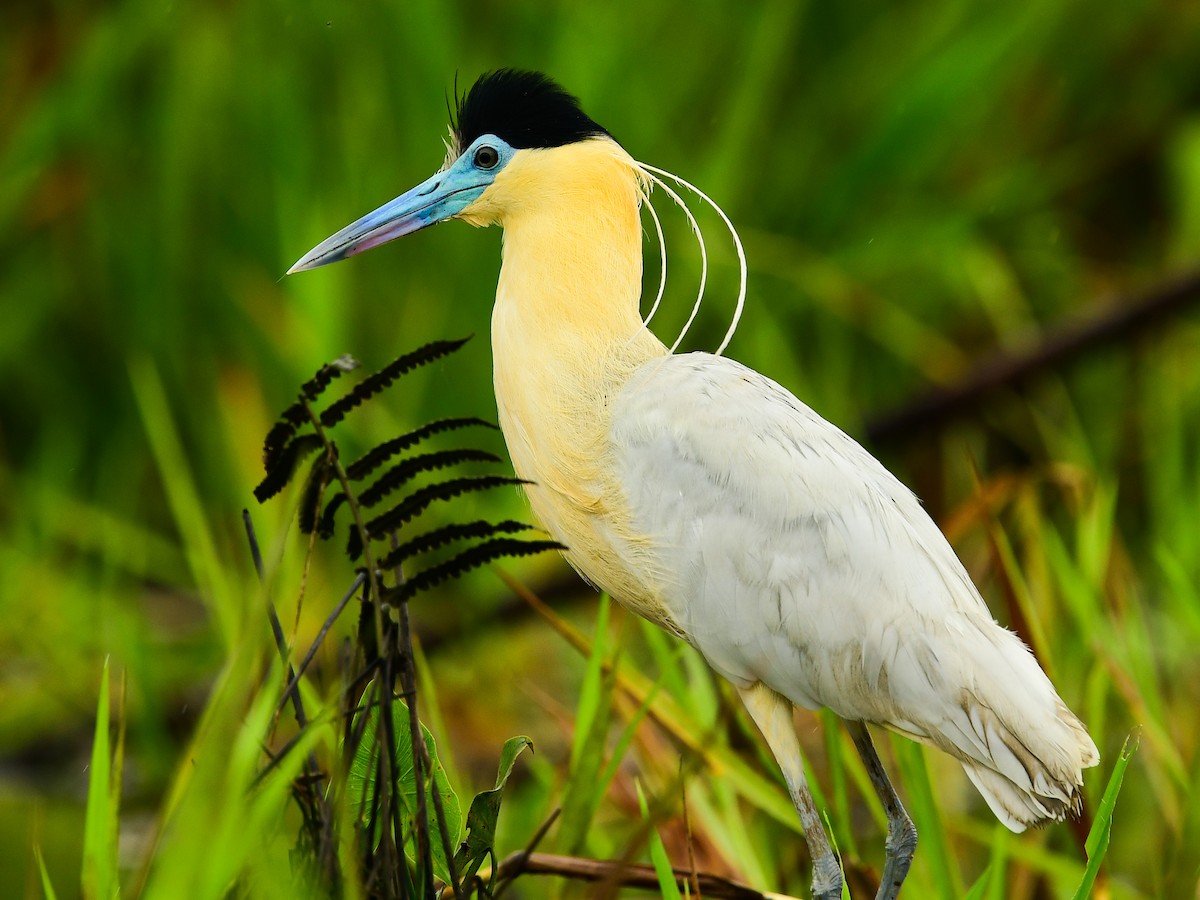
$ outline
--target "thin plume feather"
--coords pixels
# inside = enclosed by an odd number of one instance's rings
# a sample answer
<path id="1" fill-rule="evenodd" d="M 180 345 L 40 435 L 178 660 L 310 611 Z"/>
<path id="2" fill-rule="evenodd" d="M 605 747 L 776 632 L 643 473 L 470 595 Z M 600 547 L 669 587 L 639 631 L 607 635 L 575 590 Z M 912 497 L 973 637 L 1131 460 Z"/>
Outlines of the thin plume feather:
<path id="1" fill-rule="evenodd" d="M 654 224 L 660 251 L 660 279 L 658 291 L 654 301 L 647 315 L 643 321 L 643 326 L 647 327 L 659 308 L 664 295 L 667 281 L 667 252 L 664 234 L 661 221 L 650 199 L 649 185 L 645 188 L 641 188 L 640 193 L 645 205 L 649 211 Z"/>
<path id="2" fill-rule="evenodd" d="M 707 262 L 703 238 L 696 220 L 681 197 L 664 182 L 664 176 L 694 194 L 713 209 L 729 231 L 739 262 L 739 291 L 731 324 L 715 353 L 721 355 L 734 336 L 744 309 L 747 287 L 748 268 L 744 248 L 737 230 L 724 210 L 702 190 L 674 173 L 639 161 L 635 165 L 647 180 L 662 187 L 685 212 L 701 247 L 702 267 L 700 292 L 690 317 L 679 337 L 670 349 L 674 352 L 693 321 L 701 303 L 707 271 Z"/>
<path id="3" fill-rule="evenodd" d="M 683 212 L 698 243 L 702 265 L 697 296 L 689 316 L 676 339 L 669 349 L 673 354 L 679 347 L 693 323 L 702 304 L 707 281 L 707 251 L 705 241 L 697 220 L 681 196 L 664 181 L 651 172 L 646 173 L 651 182 L 661 187 Z"/>

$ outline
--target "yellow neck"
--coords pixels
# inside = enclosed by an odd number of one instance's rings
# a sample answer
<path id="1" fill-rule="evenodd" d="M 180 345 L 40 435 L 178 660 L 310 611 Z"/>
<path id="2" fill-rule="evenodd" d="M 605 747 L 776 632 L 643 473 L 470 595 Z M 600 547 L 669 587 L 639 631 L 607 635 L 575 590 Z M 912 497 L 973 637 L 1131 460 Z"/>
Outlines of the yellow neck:
<path id="1" fill-rule="evenodd" d="M 502 412 L 518 416 L 514 425 L 543 439 L 546 448 L 562 452 L 578 447 L 584 434 L 603 424 L 611 396 L 640 364 L 667 351 L 642 325 L 639 313 L 642 268 L 639 186 L 631 158 L 612 140 L 599 139 L 550 150 L 527 151 L 512 161 L 494 186 L 501 198 L 509 198 L 500 217 L 505 230 L 503 260 L 492 323 L 497 398 Z"/>
<path id="2" fill-rule="evenodd" d="M 602 139 L 551 150 L 529 151 L 511 162 L 494 185 L 503 201 L 504 253 L 492 323 L 495 388 L 500 421 L 517 474 L 536 483 L 528 491 L 533 511 L 550 533 L 569 547 L 568 559 L 595 583 L 637 608 L 644 591 L 619 564 L 614 542 L 638 540 L 628 525 L 624 496 L 612 478 L 614 462 L 609 440 L 612 402 L 632 373 L 646 362 L 669 352 L 642 324 L 639 312 L 642 270 L 639 184 L 631 160 L 615 142 Z"/>
<path id="3" fill-rule="evenodd" d="M 499 178 L 496 186 L 503 195 L 521 199 L 507 204 L 501 219 L 504 229 L 504 251 L 497 298 L 499 316 L 518 316 L 534 330 L 524 333 L 538 341 L 583 340 L 595 346 L 628 339 L 641 330 L 639 310 L 642 269 L 642 235 L 638 210 L 639 186 L 631 158 L 612 140 L 598 139 L 555 149 L 524 151 Z"/>

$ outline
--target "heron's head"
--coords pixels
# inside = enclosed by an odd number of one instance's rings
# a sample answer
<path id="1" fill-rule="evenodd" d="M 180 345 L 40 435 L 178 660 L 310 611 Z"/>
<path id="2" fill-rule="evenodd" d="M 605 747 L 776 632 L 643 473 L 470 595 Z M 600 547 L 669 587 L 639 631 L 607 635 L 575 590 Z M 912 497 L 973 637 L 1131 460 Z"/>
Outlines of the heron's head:
<path id="1" fill-rule="evenodd" d="M 623 153 L 603 128 L 586 116 L 577 100 L 543 74 L 505 69 L 481 76 L 459 103 L 444 166 L 432 177 L 326 239 L 292 266 L 288 274 L 335 262 L 447 219 L 458 218 L 475 225 L 504 224 L 511 216 L 533 204 L 552 204 L 565 185 L 562 173 L 579 169 L 590 157 L 608 158 Z"/>

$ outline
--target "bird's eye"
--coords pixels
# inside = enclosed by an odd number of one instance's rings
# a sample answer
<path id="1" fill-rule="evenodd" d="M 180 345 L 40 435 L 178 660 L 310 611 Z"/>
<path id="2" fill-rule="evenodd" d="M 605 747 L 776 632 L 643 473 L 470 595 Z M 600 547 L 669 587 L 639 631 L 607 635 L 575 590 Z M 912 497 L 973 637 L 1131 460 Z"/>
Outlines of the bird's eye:
<path id="1" fill-rule="evenodd" d="M 474 162 L 477 167 L 484 169 L 491 169 L 495 167 L 499 161 L 499 155 L 496 149 L 487 145 L 483 145 L 478 148 L 474 157 Z"/>

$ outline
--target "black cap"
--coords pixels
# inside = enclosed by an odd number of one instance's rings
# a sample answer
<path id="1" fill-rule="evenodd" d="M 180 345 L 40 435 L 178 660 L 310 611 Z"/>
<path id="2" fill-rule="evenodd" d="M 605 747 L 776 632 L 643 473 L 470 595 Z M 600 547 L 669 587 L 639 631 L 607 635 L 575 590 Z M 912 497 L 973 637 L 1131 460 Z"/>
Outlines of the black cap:
<path id="1" fill-rule="evenodd" d="M 452 124 L 459 153 L 482 135 L 492 133 L 516 149 L 557 147 L 609 133 L 583 112 L 577 99 L 543 74 L 506 68 L 482 75 L 458 103 L 457 121 Z"/>

